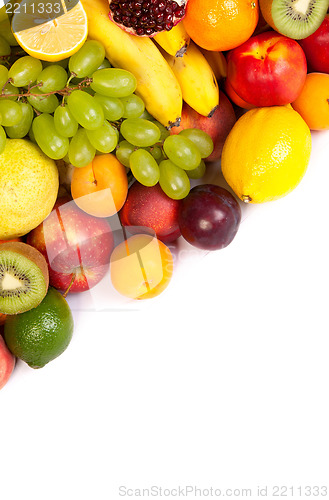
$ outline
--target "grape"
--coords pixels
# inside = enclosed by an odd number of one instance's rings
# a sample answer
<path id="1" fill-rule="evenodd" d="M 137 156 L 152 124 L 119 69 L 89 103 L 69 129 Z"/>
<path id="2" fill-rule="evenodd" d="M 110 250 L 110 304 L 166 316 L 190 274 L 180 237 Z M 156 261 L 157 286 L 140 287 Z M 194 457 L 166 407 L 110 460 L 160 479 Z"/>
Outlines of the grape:
<path id="1" fill-rule="evenodd" d="M 162 142 L 170 135 L 170 133 L 167 128 L 160 123 L 161 122 L 155 121 L 153 119 L 153 123 L 160 129 L 161 134 L 160 139 L 159 141 Z"/>
<path id="2" fill-rule="evenodd" d="M 11 49 L 9 44 L 1 35 L 0 37 L 0 57 L 7 56 L 9 56 L 11 52 Z"/>
<path id="3" fill-rule="evenodd" d="M 169 159 L 178 166 L 185 170 L 192 170 L 198 167 L 201 161 L 201 155 L 199 150 L 197 146 L 189 139 L 180 135 L 171 135 L 165 139 L 163 146 L 165 152 Z"/>
<path id="4" fill-rule="evenodd" d="M 106 57 L 97 69 L 98 70 L 107 68 L 111 68 L 112 67 L 110 63 Z"/>
<path id="5" fill-rule="evenodd" d="M 101 127 L 95 130 L 86 130 L 88 138 L 90 142 L 99 152 L 104 153 L 109 153 L 114 150 L 118 143 L 118 135 L 116 130 L 108 121 L 104 121 Z"/>
<path id="6" fill-rule="evenodd" d="M 9 78 L 11 78 L 11 83 L 16 87 L 21 87 L 26 86 L 36 81 L 37 77 L 38 77 L 42 70 L 42 65 L 41 61 L 33 57 L 29 56 L 23 56 L 15 61 L 9 70 Z"/>
<path id="7" fill-rule="evenodd" d="M 68 106 L 73 116 L 80 125 L 85 129 L 92 130 L 96 129 L 100 127 L 104 121 L 104 113 L 102 107 L 99 102 L 87 93 L 81 90 L 75 90 L 68 96 L 67 101 Z"/>
<path id="8" fill-rule="evenodd" d="M 6 143 L 6 134 L 2 126 L 0 124 L 0 154 L 4 151 Z"/>
<path id="9" fill-rule="evenodd" d="M 224 248 L 232 241 L 236 234 L 241 221 L 241 211 L 240 206 L 232 194 L 224 188 L 210 184 L 194 186 L 180 205 L 178 220 L 180 229 L 183 236 L 189 243 L 199 248 L 207 250 L 214 250 Z"/>
<path id="10" fill-rule="evenodd" d="M 123 69 L 113 68 L 105 68 L 94 72 L 92 76 L 91 88 L 97 93 L 111 97 L 127 97 L 135 91 L 137 84 L 135 76 L 131 73 Z"/>
<path id="11" fill-rule="evenodd" d="M 130 166 L 129 161 L 130 156 L 135 149 L 135 147 L 127 141 L 123 140 L 124 141 L 120 141 L 117 147 L 116 152 L 116 156 L 119 161 L 125 166 L 128 167 Z"/>
<path id="12" fill-rule="evenodd" d="M 67 154 L 69 146 L 69 139 L 59 134 L 56 129 L 54 123 L 54 118 L 50 114 L 44 113 L 38 116 L 33 120 L 32 127 L 33 134 L 36 142 L 42 151 L 49 157 L 55 160 L 61 159 Z"/>
<path id="13" fill-rule="evenodd" d="M 37 84 L 43 83 L 39 88 L 41 92 L 45 93 L 62 90 L 66 86 L 67 78 L 67 73 L 64 68 L 58 65 L 51 65 L 42 70 L 37 79 Z"/>
<path id="14" fill-rule="evenodd" d="M 78 168 L 87 166 L 93 159 L 97 150 L 91 144 L 87 136 L 86 130 L 80 127 L 75 136 L 71 140 L 68 152 L 69 158 L 71 164 Z"/>
<path id="15" fill-rule="evenodd" d="M 163 153 L 161 148 L 157 146 L 153 146 L 146 149 L 151 153 L 151 154 L 158 163 L 164 159 Z"/>
<path id="16" fill-rule="evenodd" d="M 148 120 L 155 121 L 154 117 L 145 109 L 143 113 L 141 114 L 139 118 L 142 118 Z"/>
<path id="17" fill-rule="evenodd" d="M 124 110 L 123 117 L 126 118 L 138 118 L 144 112 L 145 106 L 143 100 L 138 96 L 134 94 L 132 94 L 129 96 L 121 98 L 121 100 L 124 106 Z"/>
<path id="18" fill-rule="evenodd" d="M 29 138 L 31 141 L 32 142 L 35 144 L 37 144 L 35 138 L 33 131 L 33 121 L 32 124 L 28 133 Z"/>
<path id="19" fill-rule="evenodd" d="M 164 160 L 159 164 L 160 172 L 160 176 L 159 183 L 162 189 L 170 198 L 175 199 L 181 199 L 185 198 L 188 194 L 190 189 L 190 182 L 186 172 L 176 165 L 169 160 Z"/>
<path id="20" fill-rule="evenodd" d="M 69 58 L 68 58 L 57 61 L 42 61 L 43 68 L 45 68 L 54 65 L 59 65 L 65 69 L 68 67 Z"/>
<path id="21" fill-rule="evenodd" d="M 5 96 L 6 96 L 6 98 L 10 100 L 15 101 L 19 98 L 18 97 L 19 90 L 10 83 L 9 83 L 3 88 L 2 89 L 2 95 Z"/>
<path id="22" fill-rule="evenodd" d="M 58 98 L 55 94 L 51 94 L 46 97 L 38 88 L 34 88 L 32 93 L 38 95 L 31 95 L 27 96 L 28 102 L 38 111 L 42 113 L 52 113 L 55 111 L 59 104 Z"/>
<path id="23" fill-rule="evenodd" d="M 202 130 L 195 128 L 191 128 L 187 129 L 183 129 L 178 135 L 186 137 L 192 141 L 198 148 L 200 152 L 202 158 L 206 158 L 213 152 L 214 146 L 212 139 L 207 133 Z"/>
<path id="24" fill-rule="evenodd" d="M 116 121 L 123 117 L 124 110 L 124 106 L 122 102 L 119 98 L 104 96 L 100 94 L 96 93 L 94 97 L 101 105 L 103 110 L 105 119 L 112 121 Z"/>
<path id="25" fill-rule="evenodd" d="M 144 119 L 136 118 L 138 119 L 129 118 L 122 122 L 120 129 L 122 136 L 130 143 L 136 146 L 142 147 L 146 147 L 151 146 L 155 144 L 159 141 L 161 134 L 160 129 L 152 122 Z"/>
<path id="26" fill-rule="evenodd" d="M 0 124 L 4 126 L 13 126 L 19 123 L 22 118 L 22 112 L 21 108 L 18 103 L 7 99 L 0 99 Z"/>
<path id="27" fill-rule="evenodd" d="M 2 89 L 4 85 L 5 85 L 8 80 L 8 70 L 4 65 L 0 65 L 0 94 L 1 94 Z"/>
<path id="28" fill-rule="evenodd" d="M 6 127 L 6 132 L 8 137 L 13 139 L 17 139 L 24 138 L 28 133 L 30 129 L 34 115 L 32 106 L 28 103 L 18 102 L 22 112 L 22 117 L 20 121 L 16 125 L 12 126 Z"/>
<path id="29" fill-rule="evenodd" d="M 70 57 L 69 62 L 69 70 L 71 73 L 75 73 L 76 76 L 80 78 L 84 78 L 96 71 L 99 66 L 103 63 L 105 55 L 105 50 L 103 45 L 99 42 L 95 40 L 87 40 L 84 44 L 77 52 Z"/>
<path id="30" fill-rule="evenodd" d="M 160 176 L 160 172 L 159 167 L 156 161 L 151 154 L 147 151 L 143 149 L 139 149 L 131 153 L 129 160 L 129 164 L 132 172 L 135 178 L 142 184 L 149 187 L 154 186 L 159 180 Z"/>
<path id="31" fill-rule="evenodd" d="M 192 170 L 187 170 L 186 172 L 189 178 L 194 179 L 198 179 L 203 177 L 205 173 L 206 169 L 206 165 L 204 161 L 202 159 L 198 167 Z"/>
<path id="32" fill-rule="evenodd" d="M 65 137 L 73 137 L 76 133 L 78 129 L 78 123 L 72 115 L 67 105 L 61 105 L 56 108 L 54 115 L 54 124 L 57 131 L 59 133 Z"/>

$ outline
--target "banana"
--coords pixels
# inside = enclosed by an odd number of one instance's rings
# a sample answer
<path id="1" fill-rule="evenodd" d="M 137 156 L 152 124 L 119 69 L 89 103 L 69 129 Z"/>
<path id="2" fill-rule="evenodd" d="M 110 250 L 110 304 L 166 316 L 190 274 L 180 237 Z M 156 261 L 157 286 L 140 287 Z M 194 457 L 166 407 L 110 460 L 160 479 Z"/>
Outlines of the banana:
<path id="1" fill-rule="evenodd" d="M 176 57 L 182 57 L 186 50 L 190 42 L 190 38 L 182 22 L 180 22 L 169 31 L 164 31 L 159 33 L 153 37 L 154 42 L 155 41 L 169 54 Z"/>
<path id="2" fill-rule="evenodd" d="M 227 64 L 226 59 L 222 52 L 218 51 L 210 51 L 203 48 L 199 47 L 200 50 L 208 62 L 211 67 L 218 82 L 222 82 L 227 76 Z"/>
<path id="3" fill-rule="evenodd" d="M 219 93 L 218 84 L 214 74 L 208 62 L 194 42 L 191 41 L 184 56 L 178 58 L 170 55 L 161 50 L 162 53 L 172 69 L 182 89 L 183 100 L 191 107 L 201 115 L 211 117 L 219 103 Z"/>
<path id="4" fill-rule="evenodd" d="M 178 82 L 173 72 L 151 39 L 147 37 L 140 37 L 128 34 L 111 21 L 108 16 L 109 8 L 108 0 L 80 0 L 86 12 L 88 20 L 88 38 L 100 41 L 105 46 L 106 56 L 112 65 L 130 71 L 137 78 L 137 87 L 136 92 L 144 101 L 147 111 L 162 124 L 168 128 L 179 124 L 182 110 L 182 93 Z"/>

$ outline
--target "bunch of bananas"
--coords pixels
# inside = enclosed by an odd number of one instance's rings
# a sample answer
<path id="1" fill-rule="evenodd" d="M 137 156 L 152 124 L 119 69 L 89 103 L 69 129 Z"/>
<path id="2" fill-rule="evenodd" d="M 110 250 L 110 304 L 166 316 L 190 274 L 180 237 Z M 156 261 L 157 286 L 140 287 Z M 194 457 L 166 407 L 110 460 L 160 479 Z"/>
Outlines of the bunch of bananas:
<path id="1" fill-rule="evenodd" d="M 199 48 L 189 37 L 185 30 L 182 22 L 178 24 L 168 32 L 161 32 L 153 38 L 133 36 L 124 31 L 109 19 L 108 14 L 109 7 L 108 0 L 80 0 L 88 16 L 88 27 L 89 37 L 100 41 L 105 46 L 107 58 L 114 67 L 119 67 L 127 70 L 134 74 L 137 80 L 137 87 L 136 92 L 144 101 L 148 112 L 164 125 L 169 128 L 179 124 L 181 115 L 183 100 L 191 107 L 203 116 L 211 116 L 218 105 L 219 99 L 218 81 L 226 76 L 226 64 L 224 56 L 219 52 L 210 52 Z"/>

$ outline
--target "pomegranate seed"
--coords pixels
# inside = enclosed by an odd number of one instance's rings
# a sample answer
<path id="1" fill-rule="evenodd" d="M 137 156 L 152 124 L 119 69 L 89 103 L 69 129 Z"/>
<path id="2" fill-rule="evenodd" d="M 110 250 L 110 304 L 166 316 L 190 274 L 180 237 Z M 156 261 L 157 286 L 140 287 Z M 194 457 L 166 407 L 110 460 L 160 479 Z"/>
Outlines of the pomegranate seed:
<path id="1" fill-rule="evenodd" d="M 159 12 L 160 10 L 161 12 L 165 10 L 166 6 L 165 2 L 161 1 L 160 1 L 158 5 Z"/>
<path id="2" fill-rule="evenodd" d="M 164 29 L 167 31 L 170 31 L 173 27 L 173 23 L 171 22 L 172 23 L 167 23 L 164 25 Z"/>
<path id="3" fill-rule="evenodd" d="M 181 7 L 179 8 L 175 11 L 175 15 L 178 19 L 179 18 L 183 17 L 185 13 L 185 9 Z"/>

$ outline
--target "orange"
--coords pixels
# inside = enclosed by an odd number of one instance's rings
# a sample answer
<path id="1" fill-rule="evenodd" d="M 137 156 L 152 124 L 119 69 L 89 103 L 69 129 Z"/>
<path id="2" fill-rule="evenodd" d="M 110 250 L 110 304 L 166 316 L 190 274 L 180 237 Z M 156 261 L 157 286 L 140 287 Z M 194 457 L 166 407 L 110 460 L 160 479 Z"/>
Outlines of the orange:
<path id="1" fill-rule="evenodd" d="M 120 243 L 113 251 L 111 255 L 110 266 L 110 272 L 112 284 L 117 291 L 124 296 L 134 299 L 145 299 L 154 297 L 160 294 L 169 284 L 173 271 L 173 257 L 168 247 L 155 237 L 145 234 L 137 234 Z"/>
<path id="2" fill-rule="evenodd" d="M 119 162 L 114 154 L 110 154 L 96 155 L 90 164 L 82 168 L 75 168 L 73 172 L 71 183 L 71 193 L 74 200 L 80 209 L 91 215 L 98 217 L 108 217 L 113 215 L 121 209 L 126 199 L 128 191 L 128 181 L 125 167 Z"/>
<path id="3" fill-rule="evenodd" d="M 305 121 L 311 130 L 325 130 L 329 129 L 329 73 L 310 73 L 306 76 L 306 80 L 303 88 L 297 99 L 292 103 L 292 107 L 298 112 Z"/>
<path id="4" fill-rule="evenodd" d="M 0 313 L 0 325 L 3 325 L 5 322 L 7 315 L 6 315 L 2 313 Z"/>
<path id="5" fill-rule="evenodd" d="M 58 61 L 67 58 L 76 52 L 83 44 L 87 37 L 88 32 L 87 17 L 82 5 L 79 1 L 68 10 L 65 3 L 58 0 L 25 0 L 21 7 L 16 9 L 15 13 L 12 20 L 12 30 L 15 37 L 20 46 L 31 56 L 47 61 Z"/>
<path id="6" fill-rule="evenodd" d="M 248 40 L 255 30 L 259 17 L 259 11 L 258 0 L 189 0 L 186 9 L 186 15 L 183 21 L 186 30 L 195 43 L 201 47 L 213 51 L 225 51 L 233 49 Z"/>

